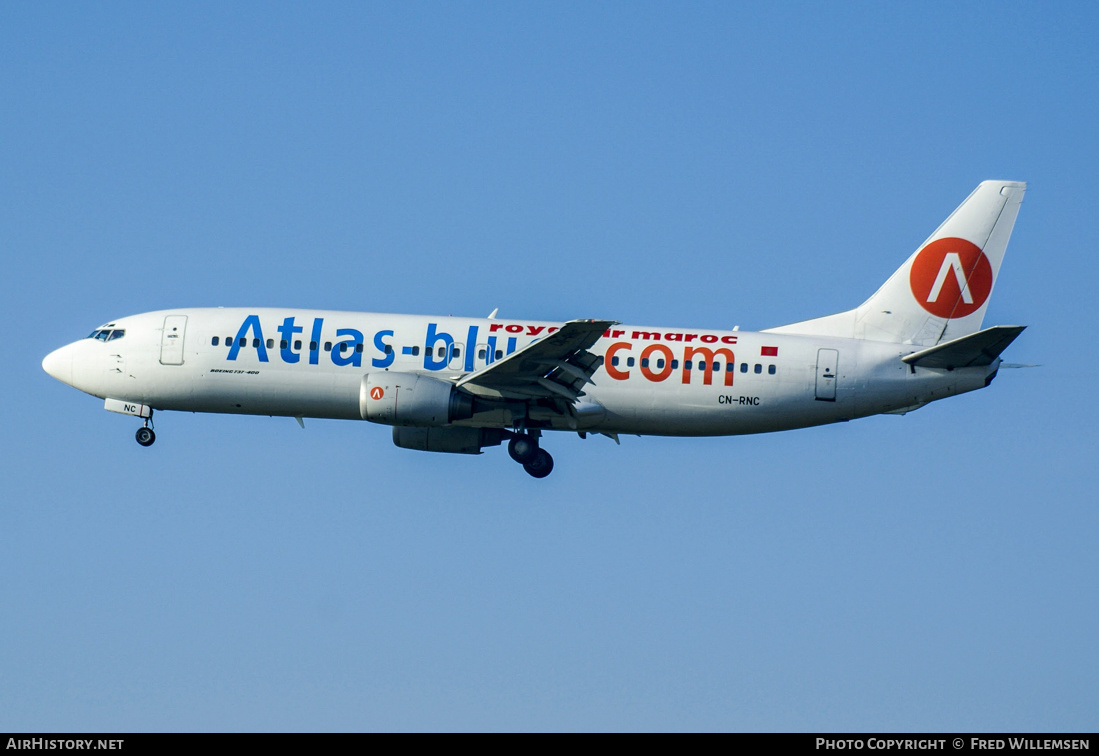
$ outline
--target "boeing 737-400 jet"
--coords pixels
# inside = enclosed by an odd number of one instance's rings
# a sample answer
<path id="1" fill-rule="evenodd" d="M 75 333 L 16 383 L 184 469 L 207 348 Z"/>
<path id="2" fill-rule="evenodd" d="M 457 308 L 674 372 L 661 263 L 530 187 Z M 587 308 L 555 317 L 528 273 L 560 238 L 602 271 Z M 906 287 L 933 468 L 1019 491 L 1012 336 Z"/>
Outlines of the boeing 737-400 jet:
<path id="1" fill-rule="evenodd" d="M 554 461 L 541 444 L 545 430 L 608 435 L 718 436 L 778 431 L 837 422 L 882 413 L 904 414 L 932 401 L 988 386 L 1001 366 L 1000 355 L 1025 326 L 980 328 L 1025 190 L 1024 182 L 984 181 L 867 301 L 846 312 L 756 332 L 622 325 L 612 320 L 541 321 L 424 316 L 261 308 L 172 309 L 116 319 L 44 357 L 43 369 L 56 379 L 105 401 L 105 409 L 145 420 L 135 437 L 145 447 L 156 440 L 151 423 L 154 410 L 247 414 L 361 420 L 392 426 L 393 442 L 403 449 L 472 454 L 507 441 L 510 455 L 537 479 L 550 474 Z"/>

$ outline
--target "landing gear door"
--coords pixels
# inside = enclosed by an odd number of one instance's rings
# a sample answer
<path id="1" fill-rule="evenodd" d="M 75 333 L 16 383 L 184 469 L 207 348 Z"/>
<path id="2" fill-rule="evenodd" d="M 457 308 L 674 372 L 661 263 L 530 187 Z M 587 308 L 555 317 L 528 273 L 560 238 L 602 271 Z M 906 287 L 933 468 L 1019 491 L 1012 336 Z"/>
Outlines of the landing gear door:
<path id="1" fill-rule="evenodd" d="M 836 388 L 838 365 L 838 351 L 834 349 L 818 349 L 816 381 L 816 399 L 822 401 L 836 401 Z"/>
<path id="2" fill-rule="evenodd" d="M 184 345 L 187 316 L 181 315 L 170 315 L 165 317 L 162 338 L 160 363 L 164 365 L 182 365 L 184 360 Z"/>

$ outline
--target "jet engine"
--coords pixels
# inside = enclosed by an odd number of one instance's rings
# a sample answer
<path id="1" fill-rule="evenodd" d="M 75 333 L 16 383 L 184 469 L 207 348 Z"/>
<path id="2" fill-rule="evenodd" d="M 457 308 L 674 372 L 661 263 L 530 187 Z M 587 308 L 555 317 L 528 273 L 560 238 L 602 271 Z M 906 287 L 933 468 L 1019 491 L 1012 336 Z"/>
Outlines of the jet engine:
<path id="1" fill-rule="evenodd" d="M 469 419 L 473 413 L 473 397 L 456 390 L 452 383 L 432 377 L 409 373 L 389 372 L 380 372 L 364 375 L 360 387 L 359 407 L 362 419 L 378 423 L 397 426 L 443 426 L 457 420 Z"/>

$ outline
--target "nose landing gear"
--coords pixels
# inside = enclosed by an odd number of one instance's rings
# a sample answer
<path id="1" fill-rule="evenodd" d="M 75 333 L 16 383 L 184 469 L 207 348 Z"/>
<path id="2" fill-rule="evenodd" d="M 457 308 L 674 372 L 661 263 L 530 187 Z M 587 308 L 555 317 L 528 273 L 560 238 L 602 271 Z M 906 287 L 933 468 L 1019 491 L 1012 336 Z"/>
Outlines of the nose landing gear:
<path id="1" fill-rule="evenodd" d="M 524 433 L 517 433 L 512 436 L 508 444 L 508 451 L 513 460 L 523 465 L 526 472 L 536 478 L 543 478 L 549 475 L 553 468 L 553 460 L 550 454 L 539 447 L 539 437 L 538 430 Z"/>
<path id="2" fill-rule="evenodd" d="M 136 440 L 138 444 L 144 447 L 150 446 L 154 443 L 156 438 L 155 433 L 151 426 L 150 419 L 146 419 L 142 428 L 138 429 L 135 435 Z"/>

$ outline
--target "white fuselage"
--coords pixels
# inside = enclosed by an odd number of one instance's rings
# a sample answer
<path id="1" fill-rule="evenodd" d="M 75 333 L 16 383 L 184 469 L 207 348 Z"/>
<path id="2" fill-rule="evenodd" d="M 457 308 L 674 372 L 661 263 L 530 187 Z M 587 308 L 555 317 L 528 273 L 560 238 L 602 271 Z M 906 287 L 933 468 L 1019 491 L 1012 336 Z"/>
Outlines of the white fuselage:
<path id="1" fill-rule="evenodd" d="M 560 328 L 561 323 L 283 309 L 200 308 L 153 312 L 119 319 L 102 328 L 125 333 L 115 338 L 86 338 L 55 351 L 43 363 L 49 374 L 87 393 L 162 410 L 349 419 L 362 419 L 359 396 L 365 374 L 394 371 L 457 380 Z M 583 411 L 573 421 L 548 411 L 542 421 L 546 429 L 684 436 L 728 435 L 777 431 L 913 409 L 934 400 L 986 386 L 1000 365 L 998 359 L 988 366 L 949 370 L 911 367 L 900 360 L 920 347 L 860 339 L 696 329 L 676 329 L 619 325 L 609 329 L 589 350 L 605 359 L 584 390 Z M 454 423 L 463 426 L 509 428 L 539 417 L 519 418 L 502 402 L 497 408 Z"/>

